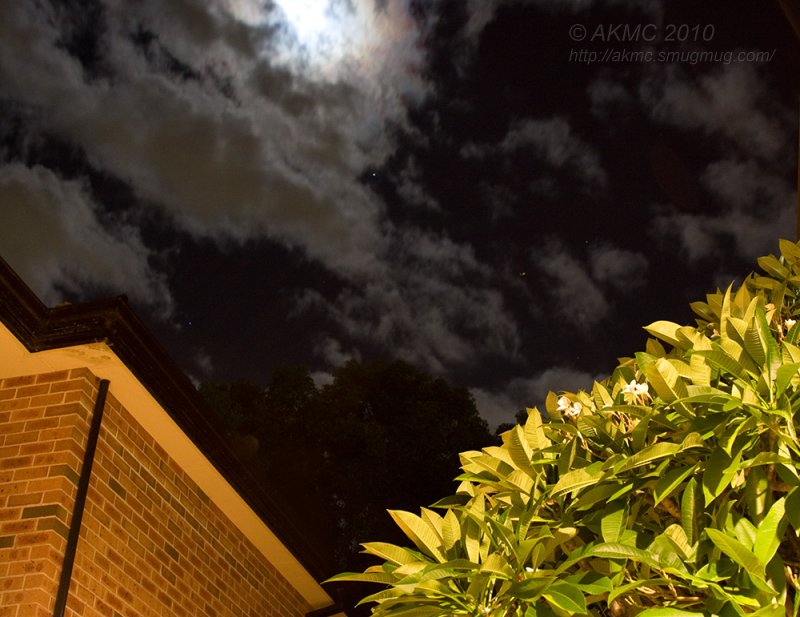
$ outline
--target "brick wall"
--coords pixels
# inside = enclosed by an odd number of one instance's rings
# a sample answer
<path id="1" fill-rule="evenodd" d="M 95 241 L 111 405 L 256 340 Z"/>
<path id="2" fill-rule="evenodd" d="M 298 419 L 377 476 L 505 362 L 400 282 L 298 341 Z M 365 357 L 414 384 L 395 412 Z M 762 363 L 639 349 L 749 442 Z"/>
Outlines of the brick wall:
<path id="1" fill-rule="evenodd" d="M 81 464 L 93 401 L 96 395 L 95 380 L 84 370 L 77 370 L 0 380 L 0 608 L 0 617 L 52 616 L 55 596 Z"/>
<path id="2" fill-rule="evenodd" d="M 249 541 L 119 403 L 108 394 L 75 562 L 67 609 L 69 617 L 207 616 L 300 617 L 311 608 Z M 0 617 L 52 615 L 54 597 L 98 380 L 86 369 L 10 379 L 0 383 Z"/>

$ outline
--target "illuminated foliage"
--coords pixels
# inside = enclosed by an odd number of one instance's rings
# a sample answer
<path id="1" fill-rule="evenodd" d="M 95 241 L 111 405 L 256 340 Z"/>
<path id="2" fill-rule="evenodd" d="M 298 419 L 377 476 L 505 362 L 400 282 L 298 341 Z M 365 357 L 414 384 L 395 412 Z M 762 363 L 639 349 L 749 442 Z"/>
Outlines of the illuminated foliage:
<path id="1" fill-rule="evenodd" d="M 645 350 L 621 361 L 610 377 L 593 385 L 592 391 L 549 393 L 545 414 L 529 409 L 527 421 L 502 434 L 502 445 L 461 453 L 462 472 L 456 493 L 415 514 L 394 510 L 390 514 L 415 547 L 409 548 L 378 542 L 363 544 L 365 552 L 383 561 L 361 573 L 343 573 L 332 580 L 371 581 L 385 587 L 362 601 L 374 604 L 373 615 L 528 617 L 577 614 L 664 617 L 687 615 L 798 615 L 797 577 L 800 566 L 800 446 L 796 436 L 800 403 L 800 329 L 795 322 L 800 311 L 800 246 L 781 240 L 781 257 L 767 256 L 758 260 L 765 275 L 750 275 L 739 288 L 715 293 L 690 306 L 700 318 L 690 327 L 659 320 L 644 329 L 651 335 Z"/>

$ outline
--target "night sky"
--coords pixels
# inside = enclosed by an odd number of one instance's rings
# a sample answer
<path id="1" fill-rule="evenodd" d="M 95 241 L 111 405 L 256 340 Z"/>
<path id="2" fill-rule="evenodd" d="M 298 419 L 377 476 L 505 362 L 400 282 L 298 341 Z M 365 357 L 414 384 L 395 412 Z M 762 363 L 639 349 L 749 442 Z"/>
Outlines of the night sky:
<path id="1" fill-rule="evenodd" d="M 512 420 L 516 410 L 542 402 L 547 390 L 587 387 L 614 367 L 616 358 L 644 348 L 643 326 L 658 319 L 691 322 L 688 303 L 749 273 L 759 255 L 777 251 L 778 237 L 794 238 L 800 43 L 778 2 L 703 0 L 425 0 L 15 0 L 0 3 L 0 253 L 48 305 L 124 294 L 194 381 L 249 379 L 265 385 L 276 362 L 308 365 L 320 385 L 346 359 L 401 359 L 471 390 L 489 424 Z"/>

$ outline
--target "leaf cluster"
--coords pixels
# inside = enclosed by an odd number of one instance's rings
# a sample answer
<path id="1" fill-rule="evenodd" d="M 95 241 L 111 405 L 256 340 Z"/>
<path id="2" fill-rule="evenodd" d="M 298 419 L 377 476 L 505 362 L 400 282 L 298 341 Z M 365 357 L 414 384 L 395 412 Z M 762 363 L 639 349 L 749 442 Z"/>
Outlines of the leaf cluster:
<path id="1" fill-rule="evenodd" d="M 457 492 L 416 514 L 403 511 L 389 512 L 414 548 L 379 542 L 364 543 L 364 551 L 382 561 L 360 573 L 344 573 L 330 580 L 369 581 L 385 587 L 362 601 L 375 604 L 373 614 L 380 617 L 458 615 L 504 617 L 545 617 L 579 614 L 660 617 L 687 615 L 797 615 L 800 561 L 800 447 L 796 436 L 800 403 L 800 304 L 800 246 L 781 240 L 781 255 L 758 259 L 764 274 L 750 275 L 739 288 L 714 293 L 691 305 L 698 318 L 694 326 L 658 321 L 644 328 L 651 336 L 644 350 L 621 360 L 609 378 L 595 383 L 590 391 L 549 393 L 545 413 L 530 408 L 525 422 L 502 434 L 502 445 L 462 453 Z"/>

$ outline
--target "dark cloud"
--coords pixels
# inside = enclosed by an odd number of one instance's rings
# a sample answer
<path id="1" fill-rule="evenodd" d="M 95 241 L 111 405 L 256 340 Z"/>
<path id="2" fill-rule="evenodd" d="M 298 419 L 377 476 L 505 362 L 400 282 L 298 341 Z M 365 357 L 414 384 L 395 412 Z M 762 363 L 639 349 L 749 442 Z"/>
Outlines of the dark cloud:
<path id="1" fill-rule="evenodd" d="M 500 143 L 482 145 L 470 143 L 461 148 L 461 155 L 466 158 L 481 159 L 488 157 L 504 158 L 521 152 L 530 151 L 542 162 L 553 169 L 558 170 L 564 169 L 579 180 L 586 189 L 590 190 L 603 187 L 606 182 L 606 175 L 596 149 L 578 137 L 565 119 L 560 117 L 538 120 L 531 119 L 514 122 Z M 539 178 L 539 183 L 552 179 Z"/>
<path id="2" fill-rule="evenodd" d="M 0 201 L 3 205 L 3 223 L 0 227 L 0 244 L 5 258 L 47 304 L 60 303 L 64 291 L 75 292 L 87 286 L 117 292 L 121 290 L 165 316 L 171 314 L 173 301 L 163 276 L 151 268 L 149 261 L 152 252 L 143 245 L 135 228 L 123 227 L 108 229 L 97 218 L 97 206 L 81 183 L 60 178 L 51 171 L 42 167 L 29 168 L 19 164 L 8 164 L 0 168 Z"/>
<path id="3" fill-rule="evenodd" d="M 549 312 L 558 315 L 562 326 L 585 332 L 609 317 L 612 311 L 614 295 L 626 294 L 646 286 L 648 265 L 646 257 L 638 252 L 622 249 L 605 242 L 591 246 L 585 260 L 580 259 L 559 241 L 551 240 L 541 248 L 534 249 L 532 259 L 536 266 L 546 277 L 546 287 L 549 300 Z"/>
<path id="4" fill-rule="evenodd" d="M 472 365 L 488 355 L 512 360 L 518 352 L 519 340 L 516 321 L 506 307 L 501 289 L 493 285 L 491 269 L 477 259 L 473 249 L 444 237 L 412 229 L 397 232 L 392 244 L 392 260 L 381 265 L 385 268 L 380 276 L 357 281 L 330 300 L 310 289 L 304 298 L 310 308 L 322 309 L 347 339 L 392 350 L 393 355 L 440 374 L 467 365 Z M 342 360 L 341 344 L 332 345 L 327 340 L 322 349 L 328 361 Z"/>

